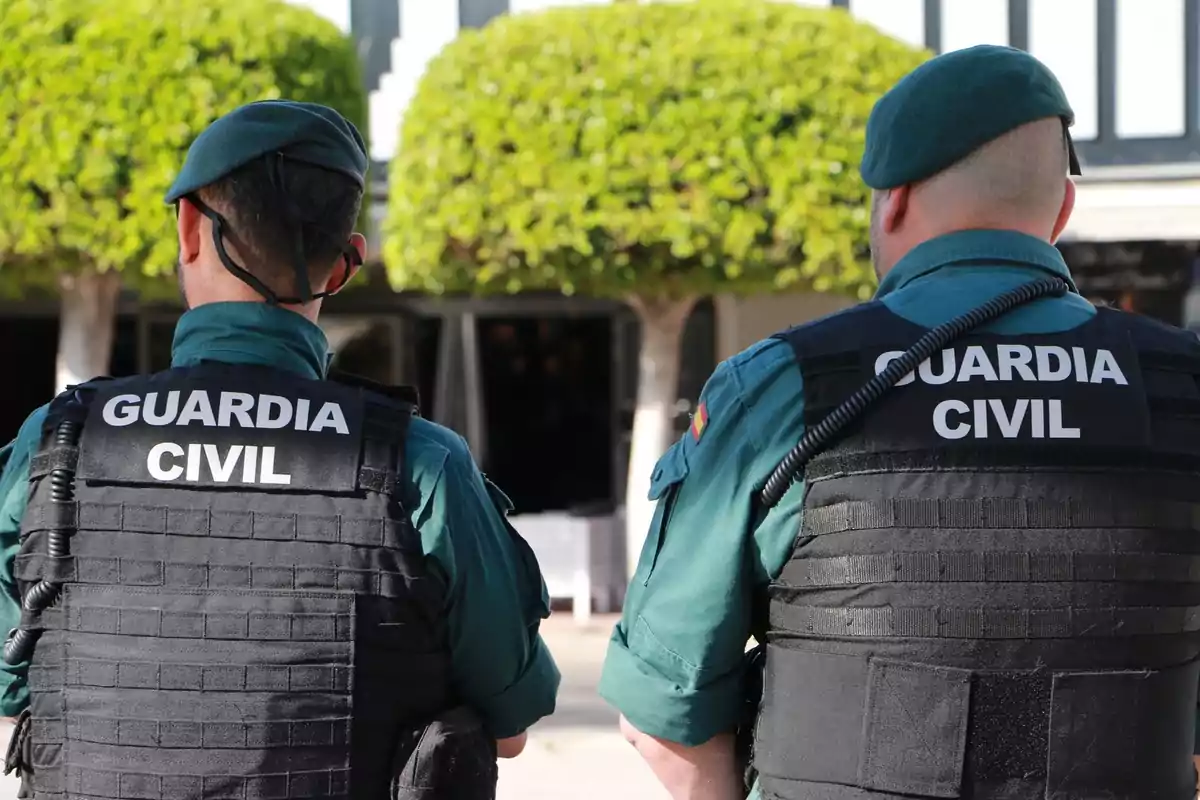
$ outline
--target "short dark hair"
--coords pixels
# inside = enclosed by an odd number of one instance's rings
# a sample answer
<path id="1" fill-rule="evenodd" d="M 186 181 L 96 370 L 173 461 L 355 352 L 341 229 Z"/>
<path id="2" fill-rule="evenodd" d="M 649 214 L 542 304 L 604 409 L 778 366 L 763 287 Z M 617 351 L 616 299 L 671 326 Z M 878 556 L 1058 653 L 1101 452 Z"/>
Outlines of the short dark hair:
<path id="1" fill-rule="evenodd" d="M 228 224 L 225 237 L 236 246 L 239 264 L 279 295 L 293 295 L 296 290 L 294 259 L 297 237 L 302 237 L 304 258 L 310 269 L 310 281 L 315 285 L 328 279 L 339 256 L 344 252 L 360 212 L 364 192 L 353 179 L 338 172 L 297 161 L 285 161 L 282 167 L 282 186 L 277 189 L 272 166 L 267 158 L 259 158 L 230 173 L 219 181 L 199 190 L 199 199 L 224 217 Z"/>

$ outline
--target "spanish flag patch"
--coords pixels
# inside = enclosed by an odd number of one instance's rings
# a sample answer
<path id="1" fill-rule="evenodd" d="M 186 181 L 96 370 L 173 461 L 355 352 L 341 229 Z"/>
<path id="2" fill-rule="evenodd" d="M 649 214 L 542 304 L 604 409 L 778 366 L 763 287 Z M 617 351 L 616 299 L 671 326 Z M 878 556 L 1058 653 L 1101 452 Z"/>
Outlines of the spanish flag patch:
<path id="1" fill-rule="evenodd" d="M 692 435 L 697 442 L 699 441 L 708 421 L 708 416 L 705 402 L 700 402 L 693 417 L 691 428 Z"/>

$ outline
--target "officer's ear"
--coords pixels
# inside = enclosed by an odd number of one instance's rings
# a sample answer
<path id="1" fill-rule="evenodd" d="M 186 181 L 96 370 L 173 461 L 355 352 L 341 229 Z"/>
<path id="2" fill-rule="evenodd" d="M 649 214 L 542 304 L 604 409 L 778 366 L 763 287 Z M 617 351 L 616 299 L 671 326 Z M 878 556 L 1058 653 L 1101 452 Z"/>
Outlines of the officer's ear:
<path id="1" fill-rule="evenodd" d="M 1072 178 L 1068 177 L 1065 180 L 1065 189 L 1064 198 L 1052 230 L 1050 240 L 1051 244 L 1055 244 L 1067 225 L 1074 208 L 1076 197 L 1076 187 Z"/>
<path id="2" fill-rule="evenodd" d="M 337 294 L 358 272 L 366 258 L 366 239 L 362 234 L 355 232 L 350 235 L 347 249 L 335 265 L 325 291 L 330 295 Z"/>
<path id="3" fill-rule="evenodd" d="M 907 215 L 911 190 L 911 185 L 904 185 L 887 190 L 883 193 L 880 223 L 883 232 L 889 234 L 895 233 L 903 223 Z"/>
<path id="4" fill-rule="evenodd" d="M 200 256 L 203 215 L 195 205 L 186 197 L 180 199 L 176 205 L 177 223 L 177 231 L 179 243 L 179 259 L 181 265 L 191 264 Z"/>

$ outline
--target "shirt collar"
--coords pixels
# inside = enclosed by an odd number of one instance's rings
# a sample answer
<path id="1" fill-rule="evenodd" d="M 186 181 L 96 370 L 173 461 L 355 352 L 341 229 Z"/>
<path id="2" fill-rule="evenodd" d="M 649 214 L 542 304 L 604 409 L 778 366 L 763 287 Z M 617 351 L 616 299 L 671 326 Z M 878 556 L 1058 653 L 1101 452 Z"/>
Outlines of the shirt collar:
<path id="1" fill-rule="evenodd" d="M 1025 267 L 1047 272 L 1065 280 L 1073 292 L 1079 292 L 1059 250 L 1043 240 L 1017 231 L 997 230 L 966 230 L 948 234 L 923 242 L 901 258 L 880 283 L 874 298 L 879 299 L 943 267 L 969 262 L 973 265 Z"/>
<path id="2" fill-rule="evenodd" d="M 219 302 L 206 304 L 185 312 L 176 326 L 172 348 L 172 367 L 193 366 L 203 361 L 269 366 L 312 379 L 324 378 L 330 359 L 327 339 L 322 329 L 297 313 L 259 302 Z"/>

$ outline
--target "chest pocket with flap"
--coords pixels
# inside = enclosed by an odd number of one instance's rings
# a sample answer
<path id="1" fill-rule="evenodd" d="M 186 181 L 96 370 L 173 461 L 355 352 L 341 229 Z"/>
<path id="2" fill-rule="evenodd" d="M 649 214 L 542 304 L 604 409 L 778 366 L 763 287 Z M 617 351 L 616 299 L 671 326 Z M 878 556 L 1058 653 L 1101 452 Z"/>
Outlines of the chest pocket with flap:
<path id="1" fill-rule="evenodd" d="M 648 583 L 657 562 L 669 520 L 681 486 L 689 472 L 688 460 L 682 443 L 676 443 L 662 457 L 656 465 L 652 475 L 648 498 L 658 502 L 655 510 L 639 562 L 640 566 L 646 564 L 649 556 L 649 567 L 645 570 L 644 583 Z"/>

